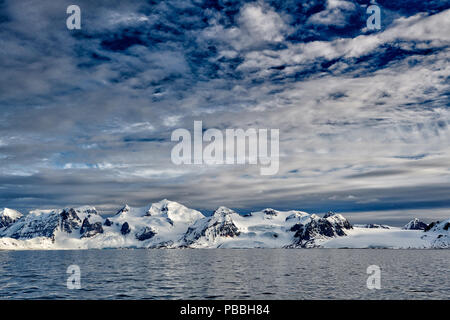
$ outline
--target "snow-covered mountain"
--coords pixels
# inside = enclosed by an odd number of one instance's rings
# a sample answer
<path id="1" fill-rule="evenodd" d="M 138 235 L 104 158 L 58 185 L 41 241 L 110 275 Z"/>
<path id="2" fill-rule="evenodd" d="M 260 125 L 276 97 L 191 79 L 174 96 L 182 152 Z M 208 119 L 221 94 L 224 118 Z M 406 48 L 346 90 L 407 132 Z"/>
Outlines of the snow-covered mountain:
<path id="1" fill-rule="evenodd" d="M 137 208 L 126 205 L 113 216 L 105 218 L 100 215 L 94 207 L 86 207 L 45 210 L 34 210 L 25 215 L 10 209 L 0 210 L 0 249 L 78 249 L 101 248 L 281 248 L 342 247 L 365 248 L 379 247 L 388 248 L 450 248 L 449 220 L 433 223 L 422 230 L 418 230 L 422 223 L 414 220 L 408 224 L 407 230 L 382 225 L 351 225 L 347 219 L 341 215 L 330 212 L 321 217 L 317 215 L 295 210 L 289 211 L 281 211 L 269 209 L 242 215 L 226 207 L 220 207 L 210 216 L 206 216 L 199 212 L 172 201 L 164 200 L 145 207 Z"/>
<path id="2" fill-rule="evenodd" d="M 424 230 L 426 229 L 428 225 L 416 218 L 414 218 L 414 219 L 407 223 L 403 228 L 403 229 L 408 230 Z"/>
<path id="3" fill-rule="evenodd" d="M 432 223 L 426 227 L 425 231 L 425 235 L 422 236 L 422 239 L 426 240 L 431 242 L 433 248 L 450 248 L 450 218 L 441 222 L 437 221 Z"/>
<path id="4" fill-rule="evenodd" d="M 321 218 L 314 214 L 309 217 L 310 221 L 305 224 L 301 222 L 295 224 L 291 229 L 291 231 L 295 231 L 294 237 L 295 239 L 294 243 L 289 246 L 292 247 L 301 247 L 305 248 L 314 247 L 330 238 L 333 238 L 347 235 L 347 231 L 353 228 L 346 218 L 339 214 L 328 213 L 322 218 Z"/>
<path id="5" fill-rule="evenodd" d="M 12 224 L 22 217 L 22 214 L 18 211 L 11 209 L 7 208 L 3 208 L 5 209 L 0 210 L 0 229 L 5 228 Z"/>

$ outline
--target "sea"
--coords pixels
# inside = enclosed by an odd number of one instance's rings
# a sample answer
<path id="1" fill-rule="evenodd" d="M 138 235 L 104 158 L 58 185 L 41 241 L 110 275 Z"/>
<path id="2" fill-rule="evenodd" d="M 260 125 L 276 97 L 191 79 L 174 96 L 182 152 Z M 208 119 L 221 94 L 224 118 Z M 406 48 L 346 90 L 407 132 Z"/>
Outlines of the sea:
<path id="1" fill-rule="evenodd" d="M 235 300 L 256 299 L 269 300 L 338 299 L 450 299 L 450 250 L 339 249 L 106 249 L 101 250 L 45 251 L 0 251 L 0 299 L 231 299 Z"/>

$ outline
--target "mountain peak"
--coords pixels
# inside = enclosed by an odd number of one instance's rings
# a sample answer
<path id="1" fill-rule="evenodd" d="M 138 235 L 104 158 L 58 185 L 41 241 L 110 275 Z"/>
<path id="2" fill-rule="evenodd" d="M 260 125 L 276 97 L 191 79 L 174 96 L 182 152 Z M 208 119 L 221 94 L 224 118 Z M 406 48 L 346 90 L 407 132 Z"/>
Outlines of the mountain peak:
<path id="1" fill-rule="evenodd" d="M 187 207 L 177 202 L 164 199 L 158 202 L 153 203 L 146 213 L 145 216 L 165 216 L 171 220 L 171 221 L 175 221 L 192 222 L 197 219 L 204 218 L 203 214 L 196 210 L 187 208 Z"/>
<path id="2" fill-rule="evenodd" d="M 336 213 L 332 211 L 330 211 L 326 213 L 323 217 L 324 218 L 326 218 L 336 215 Z"/>
<path id="3" fill-rule="evenodd" d="M 417 218 L 414 218 L 414 219 L 407 223 L 403 228 L 405 230 L 425 230 L 428 226 L 428 225 L 424 223 Z"/>
<path id="4" fill-rule="evenodd" d="M 16 220 L 23 216 L 21 212 L 11 209 L 7 208 L 3 208 L 5 209 L 0 210 L 0 217 L 8 217 L 8 218 Z"/>
<path id="5" fill-rule="evenodd" d="M 20 219 L 23 215 L 18 211 L 12 209 L 6 208 L 2 209 L 4 210 L 0 210 L 0 228 L 2 228 L 7 227 L 15 222 Z"/>
<path id="6" fill-rule="evenodd" d="M 220 206 L 219 208 L 214 211 L 213 216 L 222 216 L 229 215 L 237 212 L 224 206 Z"/>
<path id="7" fill-rule="evenodd" d="M 116 214 L 117 215 L 121 214 L 122 213 L 126 213 L 131 211 L 131 209 L 128 205 L 127 203 L 126 205 L 119 210 Z"/>
<path id="8" fill-rule="evenodd" d="M 164 199 L 157 202 L 151 204 L 149 209 L 148 210 L 146 215 L 150 216 L 157 215 L 162 213 L 166 213 L 170 210 L 173 210 L 179 208 L 187 208 L 179 203 L 165 199 Z"/>
<path id="9" fill-rule="evenodd" d="M 75 210 L 83 213 L 92 214 L 99 214 L 94 206 L 90 206 L 86 205 L 87 206 L 83 206 L 79 207 L 73 209 Z"/>
<path id="10" fill-rule="evenodd" d="M 277 216 L 279 212 L 278 211 L 271 208 L 267 208 L 263 210 L 263 212 L 265 215 L 272 216 Z"/>

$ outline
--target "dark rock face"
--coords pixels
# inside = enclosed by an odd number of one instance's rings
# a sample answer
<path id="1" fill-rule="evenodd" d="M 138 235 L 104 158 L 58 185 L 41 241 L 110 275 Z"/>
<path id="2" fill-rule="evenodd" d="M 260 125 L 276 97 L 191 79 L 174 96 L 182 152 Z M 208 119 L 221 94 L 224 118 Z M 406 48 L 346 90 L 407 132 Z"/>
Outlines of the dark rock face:
<path id="1" fill-rule="evenodd" d="M 330 211 L 324 215 L 323 218 L 327 218 L 332 216 L 336 214 L 335 213 L 331 211 Z"/>
<path id="2" fill-rule="evenodd" d="M 10 217 L 6 216 L 1 216 L 0 219 L 0 229 L 3 228 L 5 228 L 11 225 L 17 221 L 16 219 L 11 219 Z"/>
<path id="3" fill-rule="evenodd" d="M 76 212 L 72 207 L 71 209 L 67 209 L 63 210 L 60 214 L 60 221 L 59 226 L 60 230 L 68 233 L 72 233 L 73 230 L 79 228 L 81 223 L 81 219 L 78 216 Z"/>
<path id="4" fill-rule="evenodd" d="M 450 219 L 442 221 L 443 222 L 438 221 L 430 223 L 424 231 L 425 234 L 421 237 L 427 239 L 431 240 L 431 244 L 432 248 L 438 248 L 442 249 L 446 248 L 450 248 Z"/>
<path id="5" fill-rule="evenodd" d="M 440 223 L 438 222 L 440 221 L 435 221 L 437 222 L 432 222 L 423 230 L 426 232 L 430 230 L 435 226 Z"/>
<path id="6" fill-rule="evenodd" d="M 329 222 L 335 227 L 342 229 L 352 229 L 353 227 L 348 220 L 341 215 L 333 212 L 328 212 L 323 219 L 327 220 Z"/>
<path id="7" fill-rule="evenodd" d="M 94 209 L 88 209 L 83 212 L 86 212 L 89 216 L 92 215 L 98 215 L 98 212 Z"/>
<path id="8" fill-rule="evenodd" d="M 425 230 L 426 227 L 427 229 L 428 225 L 422 222 L 420 222 L 416 224 L 409 229 L 412 230 Z"/>
<path id="9" fill-rule="evenodd" d="M 128 223 L 127 222 L 123 223 L 123 224 L 121 228 L 121 234 L 124 235 L 128 234 L 131 231 Z"/>
<path id="10" fill-rule="evenodd" d="M 301 224 L 297 224 L 292 227 L 291 230 L 296 232 L 294 237 L 298 238 L 302 240 L 311 240 L 314 236 L 318 234 L 323 235 L 327 237 L 332 237 L 337 235 L 340 236 L 345 235 L 341 228 L 337 228 L 335 229 L 333 225 L 328 221 L 324 219 L 317 220 L 319 221 L 314 220 L 306 225 Z"/>
<path id="11" fill-rule="evenodd" d="M 104 225 L 110 227 L 108 226 L 112 226 L 113 223 L 107 218 L 104 223 Z"/>
<path id="12" fill-rule="evenodd" d="M 186 240 L 188 246 L 203 237 L 207 237 L 213 239 L 219 237 L 236 237 L 240 235 L 238 229 L 233 222 L 227 222 L 229 221 L 221 222 L 218 221 L 205 228 L 200 231 L 192 227 L 189 227 L 185 235 L 185 239 L 190 238 L 190 240 Z"/>
<path id="13" fill-rule="evenodd" d="M 212 233 L 215 237 L 221 236 L 224 237 L 233 237 L 241 235 L 236 226 L 232 221 L 222 221 L 224 222 L 217 221 L 208 228 Z"/>
<path id="14" fill-rule="evenodd" d="M 348 220 L 344 218 L 343 220 L 338 220 L 335 224 L 336 227 L 340 227 L 342 229 L 353 229 L 353 227 Z"/>
<path id="15" fill-rule="evenodd" d="M 227 208 L 220 208 L 215 211 L 214 215 L 205 231 L 209 232 L 211 236 L 216 237 L 220 236 L 225 237 L 235 237 L 241 235 L 238 229 L 232 220 L 231 215 L 235 212 Z"/>
<path id="16" fill-rule="evenodd" d="M 403 229 L 408 230 L 424 230 L 429 226 L 418 219 L 417 218 L 412 220 L 409 223 L 403 227 Z"/>
<path id="17" fill-rule="evenodd" d="M 364 228 L 375 229 L 379 229 L 377 228 L 386 229 L 390 229 L 389 227 L 385 225 L 373 224 L 368 224 L 364 225 L 362 225 L 360 226 Z"/>
<path id="18" fill-rule="evenodd" d="M 168 213 L 169 210 L 168 205 L 167 203 L 163 205 L 161 209 L 161 212 L 164 213 Z"/>
<path id="19" fill-rule="evenodd" d="M 91 224 L 88 219 L 89 218 L 85 218 L 83 221 L 82 225 L 80 230 L 81 238 L 85 238 L 92 237 L 96 235 L 104 232 L 103 230 L 102 223 L 100 222 L 96 222 Z"/>
<path id="20" fill-rule="evenodd" d="M 314 240 L 322 238 L 327 238 L 341 236 L 345 236 L 346 234 L 344 230 L 352 228 L 351 224 L 345 219 L 334 219 L 331 221 L 326 218 L 319 218 L 317 219 L 312 219 L 309 223 L 305 224 L 298 223 L 291 227 L 290 231 L 295 232 L 294 237 L 294 243 L 289 247 L 303 247 L 303 248 L 315 246 Z"/>
<path id="21" fill-rule="evenodd" d="M 167 216 L 166 220 L 172 227 L 174 224 L 173 220 L 168 217 Z"/>
<path id="22" fill-rule="evenodd" d="M 153 238 L 156 234 L 156 232 L 152 229 L 148 227 L 143 228 L 140 232 L 135 235 L 137 240 L 142 241 L 144 241 Z"/>
<path id="23" fill-rule="evenodd" d="M 194 226 L 189 227 L 183 238 L 184 242 L 184 246 L 189 246 L 193 244 L 202 238 L 208 241 L 214 241 L 215 238 L 220 237 L 236 237 L 240 235 L 240 233 L 238 229 L 232 220 L 231 215 L 236 213 L 230 209 L 223 207 L 221 207 L 210 217 L 202 219 L 203 223 L 192 225 Z"/>
<path id="24" fill-rule="evenodd" d="M 128 213 L 130 211 L 130 207 L 127 205 L 124 206 L 124 207 L 119 210 L 116 214 L 116 215 L 120 215 L 122 213 Z"/>
<path id="25" fill-rule="evenodd" d="M 276 216 L 278 215 L 277 211 L 273 210 L 275 209 L 267 208 L 269 209 L 264 209 L 263 212 L 266 216 Z"/>
<path id="26" fill-rule="evenodd" d="M 6 229 L 4 235 L 16 239 L 29 239 L 37 237 L 45 237 L 49 238 L 54 239 L 55 232 L 59 226 L 60 218 L 59 213 L 54 212 L 37 217 L 38 216 L 30 215 L 24 217 L 18 221 L 13 225 Z"/>
<path id="27" fill-rule="evenodd" d="M 429 224 L 424 230 L 425 232 L 429 231 L 435 227 L 438 226 L 437 228 L 442 227 L 442 230 L 448 231 L 450 228 L 450 222 L 446 222 L 445 224 L 445 221 L 441 222 L 440 221 L 436 221 Z M 441 226 L 438 225 L 442 224 L 441 225 Z"/>

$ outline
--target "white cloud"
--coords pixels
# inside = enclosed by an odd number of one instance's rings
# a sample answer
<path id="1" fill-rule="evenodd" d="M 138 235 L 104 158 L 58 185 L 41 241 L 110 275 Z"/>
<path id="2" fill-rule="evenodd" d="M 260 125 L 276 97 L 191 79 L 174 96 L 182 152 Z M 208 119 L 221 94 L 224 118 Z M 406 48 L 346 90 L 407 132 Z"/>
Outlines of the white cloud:
<path id="1" fill-rule="evenodd" d="M 181 116 L 179 115 L 175 115 L 171 116 L 167 116 L 164 120 L 164 124 L 165 126 L 172 127 L 178 124 L 181 118 Z"/>
<path id="2" fill-rule="evenodd" d="M 146 132 L 150 132 L 155 130 L 155 128 L 150 122 L 146 122 L 128 123 L 115 122 L 112 126 L 114 127 L 109 129 L 104 130 L 105 132 L 110 133 L 135 133 Z"/>
<path id="3" fill-rule="evenodd" d="M 282 17 L 269 6 L 261 3 L 251 3 L 243 6 L 240 11 L 239 15 L 237 19 L 239 25 L 234 27 L 225 28 L 215 20 L 212 21 L 212 25 L 203 32 L 203 36 L 207 39 L 219 39 L 231 45 L 233 49 L 238 51 L 270 43 L 278 43 L 282 42 L 287 34 L 293 30 L 284 21 Z M 233 53 L 229 49 L 225 49 L 221 55 L 228 56 Z"/>
<path id="4" fill-rule="evenodd" d="M 294 67 L 285 71 L 292 72 L 300 70 L 313 61 L 319 58 L 324 58 L 330 60 L 340 58 L 353 58 L 363 56 L 372 52 L 384 44 L 391 43 L 403 44 L 398 40 L 421 42 L 417 46 L 421 48 L 438 48 L 448 45 L 450 41 L 450 33 L 446 31 L 450 29 L 450 10 L 448 10 L 432 16 L 425 16 L 421 14 L 411 17 L 407 19 L 401 18 L 396 21 L 393 26 L 382 32 L 368 35 L 361 35 L 354 38 L 343 38 L 330 41 L 315 41 L 290 45 L 286 49 L 280 50 L 273 50 L 253 51 L 245 54 L 245 61 L 239 66 L 239 70 L 266 70 L 271 67 L 282 65 L 293 65 Z"/>
<path id="5" fill-rule="evenodd" d="M 255 4 L 249 4 L 242 7 L 238 20 L 241 27 L 246 32 L 249 37 L 260 41 L 275 42 L 279 42 L 284 40 L 284 35 L 283 35 L 288 28 L 279 15 L 274 11 L 269 8 L 265 10 L 262 6 Z"/>
<path id="6" fill-rule="evenodd" d="M 356 6 L 352 2 L 340 0 L 328 0 L 326 9 L 311 16 L 307 21 L 307 23 L 315 25 L 323 25 L 330 26 L 343 27 L 347 25 L 349 16 L 356 10 Z"/>

